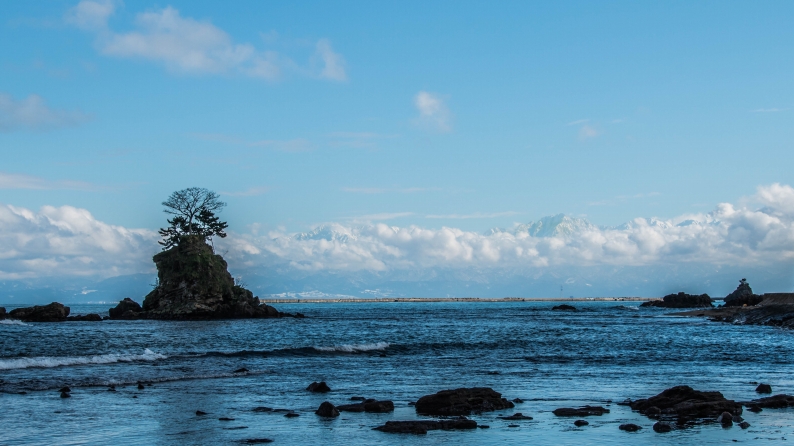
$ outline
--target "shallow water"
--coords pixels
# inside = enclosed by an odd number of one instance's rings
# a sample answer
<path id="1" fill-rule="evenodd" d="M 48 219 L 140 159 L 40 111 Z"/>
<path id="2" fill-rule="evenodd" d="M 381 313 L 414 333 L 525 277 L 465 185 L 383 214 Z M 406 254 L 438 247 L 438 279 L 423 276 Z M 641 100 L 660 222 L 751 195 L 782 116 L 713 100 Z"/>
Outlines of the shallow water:
<path id="1" fill-rule="evenodd" d="M 705 320 L 664 316 L 664 309 L 639 309 L 637 303 L 577 302 L 578 312 L 551 312 L 551 302 L 467 303 L 383 303 L 278 305 L 279 310 L 305 313 L 306 319 L 191 322 L 119 321 L 26 324 L 3 321 L 0 331 L 0 444 L 223 444 L 251 438 L 273 438 L 277 444 L 441 444 L 453 441 L 468 444 L 606 444 L 610 443 L 659 444 L 747 442 L 776 443 L 794 435 L 794 410 L 770 410 L 742 415 L 753 427 L 724 429 L 715 423 L 659 435 L 651 430 L 652 421 L 612 402 L 651 396 L 671 386 L 685 384 L 700 390 L 720 390 L 728 399 L 745 400 L 756 398 L 754 381 L 771 383 L 775 393 L 794 393 L 794 332 L 779 329 L 712 323 Z M 471 417 L 491 428 L 472 431 L 432 431 L 422 437 L 388 434 L 370 430 L 388 420 L 419 418 L 408 403 L 440 389 L 489 386 L 511 399 L 521 397 L 525 402 L 510 410 Z M 313 414 L 323 400 L 345 405 L 352 395 L 394 400 L 394 414 L 345 413 L 330 421 Z M 555 417 L 550 411 L 560 406 L 606 404 L 612 413 L 587 419 L 591 425 L 576 429 L 572 419 Z M 326 380 L 334 392 L 322 396 L 304 391 L 309 382 Z M 253 412 L 257 406 L 295 410 L 301 417 L 285 418 L 282 412 Z M 532 416 L 535 420 L 515 422 L 496 418 L 517 412 Z M 75 306 L 71 314 L 107 311 L 107 306 Z M 638 433 L 621 432 L 617 426 L 630 421 L 645 427 Z M 71 385 L 73 398 L 61 399 L 57 389 L 64 385 Z M 138 391 L 137 381 L 154 383 Z M 117 392 L 107 391 L 108 384 L 116 385 Z M 243 366 L 250 372 L 232 373 Z M 210 414 L 196 417 L 197 409 Z"/>

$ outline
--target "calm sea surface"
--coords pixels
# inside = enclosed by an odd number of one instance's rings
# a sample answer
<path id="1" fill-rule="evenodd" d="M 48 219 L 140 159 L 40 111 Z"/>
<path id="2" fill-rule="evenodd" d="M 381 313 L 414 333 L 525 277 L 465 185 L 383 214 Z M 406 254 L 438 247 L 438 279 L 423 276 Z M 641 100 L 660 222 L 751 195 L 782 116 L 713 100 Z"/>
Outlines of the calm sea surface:
<path id="1" fill-rule="evenodd" d="M 636 302 L 576 302 L 577 313 L 551 311 L 552 302 L 478 303 L 439 303 L 299 304 L 277 305 L 278 310 L 305 313 L 306 319 L 193 322 L 119 321 L 25 324 L 0 320 L 0 444 L 198 444 L 231 444 L 251 438 L 272 438 L 276 444 L 585 444 L 669 444 L 782 443 L 794 436 L 794 410 L 768 410 L 755 414 L 745 411 L 744 417 L 753 427 L 724 429 L 715 424 L 663 434 L 653 433 L 651 421 L 614 402 L 651 396 L 671 386 L 685 384 L 700 390 L 719 390 L 728 398 L 743 400 L 756 398 L 754 381 L 772 383 L 774 393 L 794 393 L 794 331 L 714 323 L 699 319 L 668 317 L 663 309 L 639 309 Z M 419 418 L 408 403 L 438 390 L 488 385 L 510 399 L 519 397 L 526 401 L 512 410 L 471 417 L 491 428 L 472 431 L 431 431 L 425 436 L 394 435 L 371 430 L 386 421 Z M 396 410 L 388 414 L 345 413 L 328 421 L 313 414 L 322 401 L 345 405 L 353 395 L 394 401 Z M 607 405 L 612 413 L 588 419 L 590 426 L 575 428 L 572 419 L 555 417 L 550 411 L 559 407 L 586 404 Z M 323 380 L 334 390 L 327 395 L 305 392 L 308 383 Z M 257 406 L 295 410 L 301 417 L 287 419 L 282 412 L 253 412 Z M 71 313 L 106 312 L 109 306 L 74 305 Z M 518 412 L 535 417 L 532 421 L 505 421 L 496 417 Z M 621 432 L 617 426 L 630 421 L 645 427 L 638 433 Z M 57 389 L 70 385 L 73 398 L 61 399 Z M 137 381 L 153 383 L 138 391 Z M 196 417 L 196 410 L 207 412 L 208 416 Z M 249 373 L 232 373 L 243 366 Z"/>

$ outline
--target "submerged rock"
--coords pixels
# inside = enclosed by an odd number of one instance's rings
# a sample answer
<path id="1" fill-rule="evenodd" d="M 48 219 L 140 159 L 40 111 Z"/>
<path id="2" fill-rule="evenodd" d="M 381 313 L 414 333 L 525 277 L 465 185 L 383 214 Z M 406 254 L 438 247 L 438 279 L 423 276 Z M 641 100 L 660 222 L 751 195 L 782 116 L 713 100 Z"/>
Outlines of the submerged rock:
<path id="1" fill-rule="evenodd" d="M 591 406 L 587 405 L 579 408 L 558 408 L 553 411 L 554 415 L 562 417 L 575 417 L 596 416 L 600 416 L 605 413 L 609 413 L 610 411 L 600 406 Z"/>
<path id="2" fill-rule="evenodd" d="M 515 414 L 508 416 L 498 417 L 498 418 L 506 420 L 533 420 L 533 417 L 529 416 L 523 415 L 523 413 L 515 413 Z"/>
<path id="3" fill-rule="evenodd" d="M 574 306 L 565 304 L 561 304 L 553 307 L 552 310 L 557 311 L 576 311 L 576 309 Z"/>
<path id="4" fill-rule="evenodd" d="M 339 410 L 331 403 L 326 401 L 321 404 L 315 413 L 319 416 L 329 418 L 338 417 L 340 414 Z"/>
<path id="5" fill-rule="evenodd" d="M 308 391 L 315 393 L 326 393 L 331 391 L 330 387 L 323 381 L 321 382 L 313 382 L 305 389 Z"/>
<path id="6" fill-rule="evenodd" d="M 337 409 L 341 411 L 356 412 L 381 413 L 394 412 L 394 406 L 393 402 L 388 400 L 380 401 L 372 399 L 368 399 L 360 403 L 343 405 L 337 407 Z"/>
<path id="7" fill-rule="evenodd" d="M 83 321 L 100 322 L 104 319 L 98 314 L 94 313 L 89 314 L 72 316 L 67 317 L 66 321 Z"/>
<path id="8" fill-rule="evenodd" d="M 709 308 L 714 307 L 709 294 L 693 295 L 682 292 L 678 292 L 680 293 L 665 295 L 661 301 L 658 300 L 645 302 L 639 306 L 644 307 L 682 308 Z"/>
<path id="9" fill-rule="evenodd" d="M 63 398 L 69 398 L 71 397 L 70 393 L 66 392 L 61 392 L 60 397 Z"/>
<path id="10" fill-rule="evenodd" d="M 576 420 L 574 423 L 575 426 L 580 427 L 586 426 L 590 423 L 585 420 L 583 420 L 579 419 L 581 420 Z"/>
<path id="11" fill-rule="evenodd" d="M 433 420 L 392 421 L 387 421 L 385 425 L 374 428 L 374 430 L 391 433 L 425 434 L 430 430 L 466 430 L 478 428 L 476 421 L 462 417 L 455 419 Z"/>
<path id="12" fill-rule="evenodd" d="M 768 408 L 776 409 L 781 408 L 794 407 L 794 396 L 785 394 L 779 394 L 769 397 L 762 398 L 743 403 L 747 406 L 749 406 L 748 410 L 760 412 L 761 411 L 755 409 Z"/>
<path id="13" fill-rule="evenodd" d="M 70 308 L 56 302 L 46 305 L 14 309 L 8 313 L 8 318 L 14 319 L 18 319 L 25 322 L 60 322 L 66 320 L 70 312 Z"/>
<path id="14" fill-rule="evenodd" d="M 660 410 L 661 416 L 677 417 L 681 421 L 705 418 L 716 418 L 724 412 L 728 412 L 734 415 L 740 415 L 742 411 L 742 405 L 735 401 L 726 399 L 720 392 L 707 392 L 697 391 L 688 386 L 677 386 L 666 390 L 659 394 L 650 398 L 633 401 L 629 404 L 632 409 L 646 415 L 658 413 L 653 408 Z"/>
<path id="15" fill-rule="evenodd" d="M 653 430 L 658 433 L 664 433 L 672 431 L 673 429 L 672 425 L 666 422 L 658 422 L 653 425 Z"/>
<path id="16" fill-rule="evenodd" d="M 431 415 L 468 415 L 474 412 L 483 412 L 513 408 L 514 404 L 501 396 L 501 394 L 490 388 L 463 388 L 441 391 L 435 394 L 423 396 L 416 403 L 415 408 L 417 413 Z"/>
<path id="17" fill-rule="evenodd" d="M 642 429 L 642 427 L 638 425 L 631 423 L 626 423 L 628 424 L 623 424 L 619 425 L 619 429 L 624 431 L 631 432 L 635 432 Z"/>

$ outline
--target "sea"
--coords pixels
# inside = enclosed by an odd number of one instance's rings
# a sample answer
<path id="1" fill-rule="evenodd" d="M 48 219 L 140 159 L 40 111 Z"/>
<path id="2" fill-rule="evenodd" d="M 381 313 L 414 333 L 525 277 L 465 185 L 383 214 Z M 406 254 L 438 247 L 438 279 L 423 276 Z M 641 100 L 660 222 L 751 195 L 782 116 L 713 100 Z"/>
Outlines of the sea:
<path id="1" fill-rule="evenodd" d="M 639 302 L 590 301 L 574 303 L 578 311 L 553 311 L 554 302 L 396 302 L 279 304 L 280 311 L 305 313 L 306 318 L 200 321 L 125 321 L 34 323 L 0 320 L 0 445 L 191 445 L 246 444 L 249 440 L 270 439 L 274 444 L 375 445 L 452 444 L 503 445 L 577 445 L 782 444 L 794 439 L 794 410 L 782 409 L 742 414 L 751 425 L 747 430 L 710 423 L 662 434 L 652 431 L 653 421 L 618 403 L 628 399 L 645 398 L 677 385 L 722 392 L 727 398 L 743 401 L 757 398 L 756 383 L 770 383 L 775 393 L 794 394 L 794 332 L 773 327 L 735 325 L 667 315 L 671 310 L 639 307 Z M 515 409 L 471 415 L 472 419 L 490 428 L 464 431 L 431 431 L 424 435 L 393 434 L 372 430 L 387 421 L 423 419 L 410 403 L 427 394 L 462 387 L 491 387 L 508 399 L 521 398 Z M 323 401 L 349 405 L 352 396 L 394 401 L 394 413 L 346 413 L 328 420 L 313 413 Z M 576 428 L 572 419 L 553 416 L 554 408 L 601 404 L 611 412 L 586 418 L 590 425 Z M 105 313 L 110 305 L 72 305 L 72 314 Z M 309 393 L 306 386 L 324 380 L 332 390 L 325 394 Z M 621 423 L 637 423 L 643 429 L 633 433 L 618 430 Z M 515 421 L 498 418 L 518 412 L 534 419 Z M 59 388 L 70 386 L 71 398 L 60 398 Z"/>

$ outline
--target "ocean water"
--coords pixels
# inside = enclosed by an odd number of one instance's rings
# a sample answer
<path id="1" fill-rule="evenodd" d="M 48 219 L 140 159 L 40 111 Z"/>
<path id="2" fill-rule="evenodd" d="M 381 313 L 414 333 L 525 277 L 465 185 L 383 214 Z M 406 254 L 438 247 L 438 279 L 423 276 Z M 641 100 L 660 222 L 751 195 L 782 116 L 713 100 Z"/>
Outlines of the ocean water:
<path id="1" fill-rule="evenodd" d="M 794 393 L 794 332 L 775 328 L 712 323 L 702 319 L 669 317 L 664 309 L 642 308 L 631 302 L 575 302 L 579 312 L 551 312 L 552 302 L 466 303 L 383 303 L 355 304 L 293 304 L 276 306 L 283 311 L 305 313 L 307 319 L 243 320 L 197 322 L 125 321 L 39 323 L 0 321 L 0 444 L 142 444 L 174 445 L 235 444 L 251 438 L 273 438 L 275 444 L 541 444 L 667 444 L 784 443 L 794 436 L 794 410 L 770 410 L 742 415 L 752 426 L 746 430 L 709 424 L 664 434 L 652 432 L 652 421 L 615 402 L 652 396 L 671 386 L 686 384 L 700 390 L 717 390 L 733 400 L 755 399 L 755 381 L 770 383 L 775 393 Z M 389 434 L 371 430 L 386 421 L 421 418 L 408 403 L 440 389 L 489 386 L 510 399 L 521 398 L 515 409 L 471 416 L 491 428 L 471 431 L 431 431 L 425 436 Z M 394 400 L 395 412 L 386 414 L 346 413 L 329 421 L 313 413 L 326 400 L 338 405 L 349 403 L 352 396 Z M 612 411 L 602 417 L 587 417 L 590 425 L 578 429 L 570 418 L 557 418 L 550 412 L 557 407 L 602 404 Z M 304 390 L 312 381 L 326 381 L 333 392 L 315 395 Z M 282 412 L 254 412 L 257 406 L 294 410 L 301 416 L 287 419 Z M 107 312 L 108 306 L 74 306 L 71 313 Z M 518 411 L 535 419 L 516 422 L 496 418 Z M 618 425 L 629 422 L 644 426 L 637 434 L 620 431 Z M 61 399 L 57 390 L 66 384 L 72 388 L 72 398 Z M 149 383 L 142 391 L 137 388 L 138 381 Z M 233 373 L 244 366 L 249 372 Z"/>

